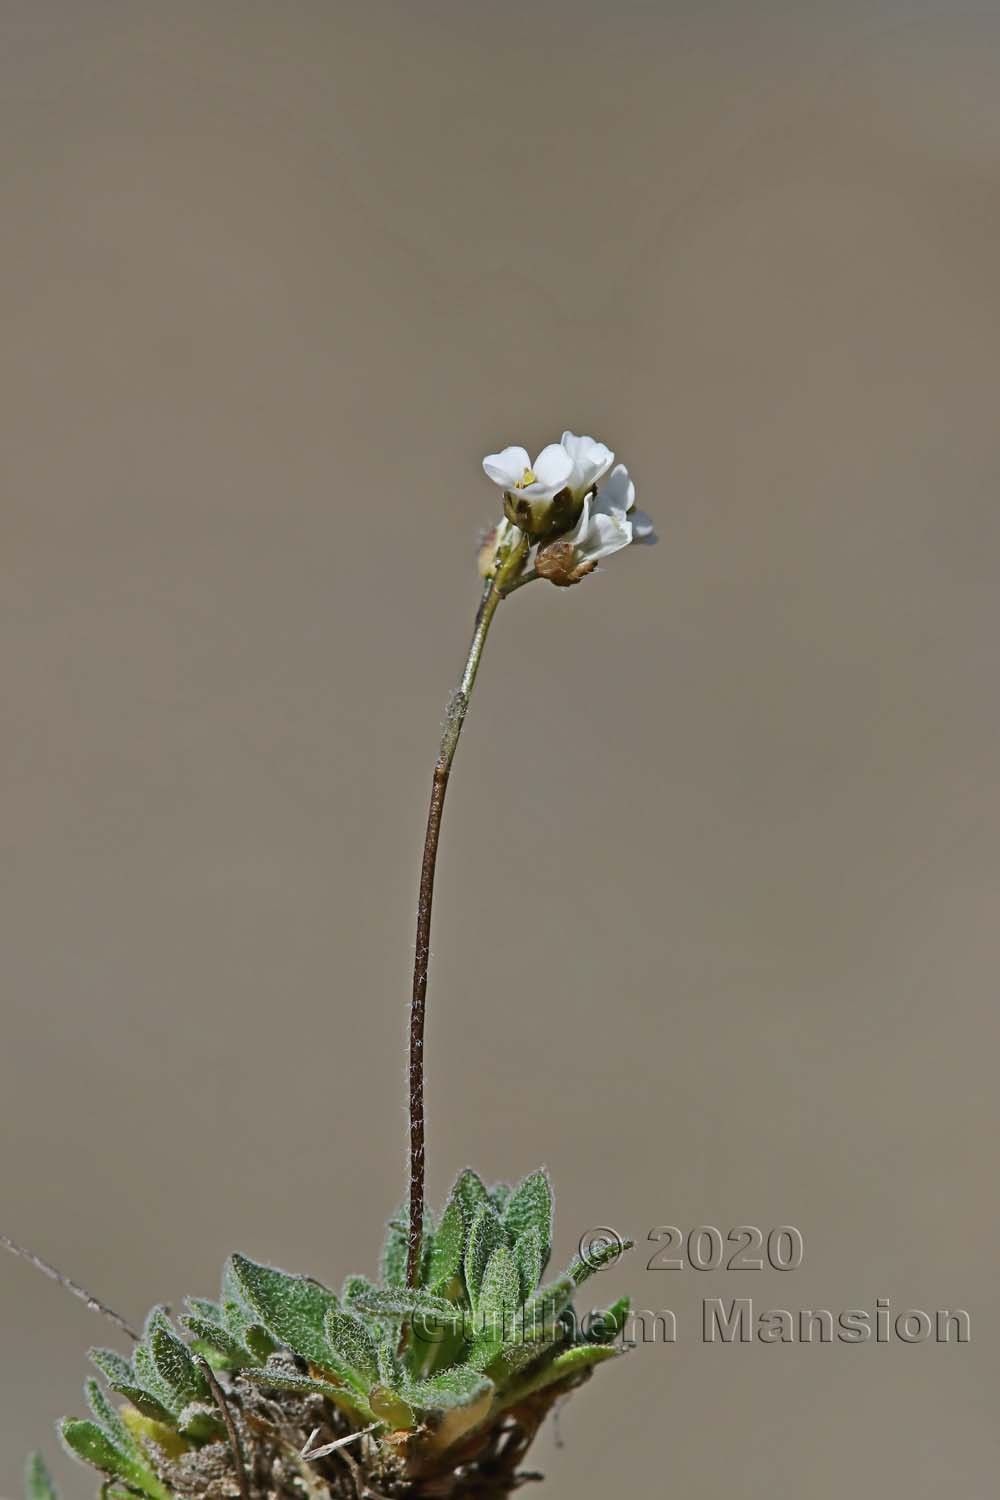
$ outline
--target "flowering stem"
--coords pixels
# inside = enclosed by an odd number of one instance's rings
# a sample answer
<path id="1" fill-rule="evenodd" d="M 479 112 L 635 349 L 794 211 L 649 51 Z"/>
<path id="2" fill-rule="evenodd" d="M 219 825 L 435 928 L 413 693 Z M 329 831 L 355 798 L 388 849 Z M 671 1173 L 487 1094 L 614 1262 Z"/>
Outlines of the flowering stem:
<path id="1" fill-rule="evenodd" d="M 434 770 L 420 875 L 410 1020 L 409 1059 L 409 1207 L 407 1261 L 407 1285 L 418 1286 L 423 1232 L 425 1172 L 424 1040 L 430 935 L 434 881 L 443 809 L 451 767 L 462 730 L 489 629 L 501 599 L 515 586 L 530 546 L 528 538 L 515 529 L 513 543 L 498 564 L 493 578 L 485 587 L 461 681 L 449 703 L 440 748 Z"/>
<path id="2" fill-rule="evenodd" d="M 506 597 L 516 590 L 529 583 L 538 579 L 541 575 L 532 567 L 522 572 L 519 576 L 514 579 L 505 587 L 503 596 Z"/>

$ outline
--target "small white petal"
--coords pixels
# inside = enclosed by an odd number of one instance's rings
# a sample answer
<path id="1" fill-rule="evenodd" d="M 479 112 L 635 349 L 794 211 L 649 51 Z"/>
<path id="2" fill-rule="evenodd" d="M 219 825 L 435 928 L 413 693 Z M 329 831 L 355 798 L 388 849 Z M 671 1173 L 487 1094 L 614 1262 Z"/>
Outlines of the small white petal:
<path id="1" fill-rule="evenodd" d="M 483 460 L 483 468 L 489 478 L 503 489 L 513 488 L 521 479 L 530 462 L 527 450 L 519 446 L 509 446 L 500 452 L 487 455 Z"/>
<path id="2" fill-rule="evenodd" d="M 571 487 L 578 498 L 600 481 L 610 468 L 614 460 L 614 453 L 602 443 L 597 442 L 588 435 L 579 436 L 567 430 L 562 436 L 561 445 L 573 461 Z"/>
<path id="3" fill-rule="evenodd" d="M 583 549 L 584 560 L 597 562 L 630 544 L 632 538 L 632 529 L 631 522 L 619 513 L 610 514 L 599 512 L 592 514 L 588 535 Z"/>
<path id="4" fill-rule="evenodd" d="M 578 553 L 582 549 L 590 527 L 590 509 L 591 501 L 590 496 L 586 496 L 583 501 L 583 506 L 577 526 L 571 535 L 567 538 L 572 544 L 574 548 Z"/>
<path id="5" fill-rule="evenodd" d="M 544 489 L 556 492 L 566 484 L 573 470 L 572 460 L 563 447 L 559 444 L 550 444 L 543 449 L 535 461 L 533 468 L 538 482 Z"/>
<path id="6" fill-rule="evenodd" d="M 633 508 L 635 503 L 635 486 L 625 465 L 619 463 L 611 472 L 601 489 L 600 496 L 602 503 L 609 508 L 627 512 Z"/>

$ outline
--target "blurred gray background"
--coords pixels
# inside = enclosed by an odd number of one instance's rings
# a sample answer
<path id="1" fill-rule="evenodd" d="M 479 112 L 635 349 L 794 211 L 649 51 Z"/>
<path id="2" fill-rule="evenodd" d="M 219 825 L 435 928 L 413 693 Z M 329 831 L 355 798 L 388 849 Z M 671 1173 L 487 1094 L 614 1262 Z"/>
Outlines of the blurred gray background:
<path id="1" fill-rule="evenodd" d="M 1000 15 L 996 5 L 860 0 L 584 4 L 358 0 L 5 0 L 0 11 L 3 594 L 3 1225 L 138 1321 L 152 1302 L 212 1293 L 230 1249 L 330 1278 L 369 1268 L 405 1175 L 404 1036 L 417 867 L 431 760 L 475 605 L 475 536 L 497 510 L 479 458 L 507 441 L 537 448 L 567 426 L 605 439 L 630 465 L 663 544 L 616 558 L 576 591 L 530 588 L 502 608 L 456 767 L 442 848 L 428 1032 L 430 1189 L 437 1200 L 466 1161 L 496 1179 L 548 1163 L 558 1190 L 558 1253 L 599 1224 L 641 1240 L 601 1289 L 677 1312 L 678 1344 L 640 1349 L 580 1393 L 533 1453 L 553 1495 L 987 1497 L 1000 1459 L 996 1410 L 998 802 Z M 68 1500 L 94 1493 L 92 1478 L 57 1452 L 52 1419 L 81 1409 L 86 1347 L 115 1333 L 22 1263 L 0 1262 L 2 1492 L 14 1500 L 23 1452 L 41 1444 Z M 971 1344 L 705 1347 L 698 1312 L 704 1296 L 752 1296 L 756 1307 L 966 1307 Z M 796 1273 L 646 1271 L 654 1225 L 798 1225 L 806 1257 Z"/>

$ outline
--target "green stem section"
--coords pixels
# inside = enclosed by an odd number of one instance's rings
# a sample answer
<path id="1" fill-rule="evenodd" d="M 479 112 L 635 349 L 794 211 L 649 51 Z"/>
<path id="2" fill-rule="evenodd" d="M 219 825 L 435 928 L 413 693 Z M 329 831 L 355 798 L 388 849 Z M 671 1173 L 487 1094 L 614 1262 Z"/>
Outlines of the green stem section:
<path id="1" fill-rule="evenodd" d="M 528 538 L 515 530 L 515 539 L 499 564 L 492 580 L 486 585 L 476 619 L 475 628 L 460 683 L 450 701 L 433 778 L 420 875 L 412 992 L 410 1010 L 409 1067 L 409 1198 L 407 1262 L 407 1284 L 413 1288 L 419 1284 L 425 1193 L 424 1039 L 433 891 L 442 817 L 450 771 L 468 709 L 489 629 L 502 598 L 517 582 L 530 546 Z"/>

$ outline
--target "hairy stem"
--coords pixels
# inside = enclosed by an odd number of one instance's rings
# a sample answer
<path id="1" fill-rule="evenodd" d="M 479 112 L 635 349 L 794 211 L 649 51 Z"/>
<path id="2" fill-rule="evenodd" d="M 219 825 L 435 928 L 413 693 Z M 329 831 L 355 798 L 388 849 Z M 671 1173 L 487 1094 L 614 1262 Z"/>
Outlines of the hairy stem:
<path id="1" fill-rule="evenodd" d="M 19 1258 L 24 1259 L 36 1269 L 55 1281 L 67 1291 L 84 1302 L 87 1307 L 112 1322 L 134 1342 L 139 1341 L 139 1335 L 124 1318 L 84 1288 L 70 1279 L 67 1275 L 32 1251 L 20 1245 L 5 1234 L 0 1234 L 0 1246 Z"/>
<path id="2" fill-rule="evenodd" d="M 420 875 L 412 991 L 410 1009 L 409 1066 L 409 1191 L 407 1284 L 414 1288 L 419 1281 L 424 1211 L 425 1159 L 424 1067 L 424 1039 L 433 891 L 442 817 L 449 776 L 490 626 L 500 602 L 519 576 L 530 545 L 527 537 L 515 531 L 515 540 L 485 588 L 476 618 L 475 628 L 460 683 L 449 702 L 443 734 L 434 770 Z"/>

